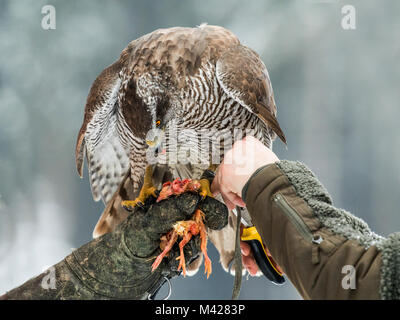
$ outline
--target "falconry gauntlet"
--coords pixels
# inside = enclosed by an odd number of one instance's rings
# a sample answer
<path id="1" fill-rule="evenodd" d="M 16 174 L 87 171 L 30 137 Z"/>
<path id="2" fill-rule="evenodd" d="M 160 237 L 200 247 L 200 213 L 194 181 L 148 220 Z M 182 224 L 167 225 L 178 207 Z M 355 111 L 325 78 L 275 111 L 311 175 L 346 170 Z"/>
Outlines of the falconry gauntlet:
<path id="1" fill-rule="evenodd" d="M 187 192 L 179 196 L 169 198 L 158 203 L 151 196 L 144 206 L 135 208 L 134 212 L 118 226 L 116 230 L 86 244 L 76 250 L 59 263 L 49 269 L 53 271 L 54 281 L 53 286 L 49 285 L 49 273 L 45 272 L 5 294 L 0 299 L 145 299 L 156 292 L 165 277 L 170 278 L 179 275 L 177 258 L 179 254 L 179 248 L 176 244 L 153 273 L 151 267 L 157 255 L 161 253 L 160 244 L 160 237 L 171 230 L 176 221 L 186 220 L 192 217 L 195 211 L 199 209 L 204 213 L 206 226 L 213 229 L 223 228 L 227 223 L 228 211 L 224 204 L 208 196 L 202 201 L 200 194 Z M 195 236 L 184 248 L 185 257 L 188 262 L 196 258 L 200 250 L 199 236 Z"/>

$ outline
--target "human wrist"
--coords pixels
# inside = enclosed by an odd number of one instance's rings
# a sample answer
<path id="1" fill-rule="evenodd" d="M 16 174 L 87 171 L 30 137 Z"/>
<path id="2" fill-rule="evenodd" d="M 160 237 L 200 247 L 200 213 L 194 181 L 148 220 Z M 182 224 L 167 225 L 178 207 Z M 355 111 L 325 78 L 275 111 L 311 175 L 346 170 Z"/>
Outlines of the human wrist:
<path id="1" fill-rule="evenodd" d="M 253 172 L 247 180 L 243 187 L 241 191 L 241 196 L 244 202 L 245 201 L 246 201 L 247 192 L 250 184 L 253 179 L 262 171 L 267 168 L 273 166 L 276 162 L 273 163 L 265 164 L 259 167 L 255 170 Z"/>

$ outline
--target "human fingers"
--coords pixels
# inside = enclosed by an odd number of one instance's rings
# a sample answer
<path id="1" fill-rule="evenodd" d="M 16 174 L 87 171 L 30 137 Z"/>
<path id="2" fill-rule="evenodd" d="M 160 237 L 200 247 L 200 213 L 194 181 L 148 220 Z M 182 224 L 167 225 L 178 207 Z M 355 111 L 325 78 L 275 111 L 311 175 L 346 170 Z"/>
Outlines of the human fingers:
<path id="1" fill-rule="evenodd" d="M 258 273 L 259 269 L 257 264 L 251 251 L 251 249 L 250 245 L 243 241 L 241 241 L 240 244 L 242 256 L 242 260 L 243 264 L 252 276 L 254 276 Z"/>
<path id="2" fill-rule="evenodd" d="M 225 204 L 228 208 L 230 210 L 236 209 L 235 208 L 236 206 L 235 205 L 226 195 L 226 194 L 221 192 L 221 195 Z"/>
<path id="3" fill-rule="evenodd" d="M 242 198 L 237 195 L 233 193 L 233 197 L 232 202 L 237 206 L 244 208 L 246 205 L 242 199 Z"/>
<path id="4" fill-rule="evenodd" d="M 251 251 L 250 245 L 243 241 L 241 241 L 240 244 L 241 251 L 242 255 L 246 256 L 250 255 Z"/>
<path id="5" fill-rule="evenodd" d="M 236 206 L 245 207 L 245 204 L 241 198 L 233 192 L 228 190 L 224 188 L 222 188 L 221 193 L 224 198 L 224 199 L 228 200 L 228 201 L 232 207 L 233 210 Z"/>
<path id="6" fill-rule="evenodd" d="M 250 275 L 254 276 L 258 273 L 259 269 L 254 259 L 255 258 L 253 258 L 249 256 L 242 256 L 242 262 L 245 268 L 247 269 L 250 274 Z"/>
<path id="7" fill-rule="evenodd" d="M 243 241 L 241 241 L 240 244 L 242 256 L 242 260 L 243 264 L 252 276 L 254 276 L 258 273 L 259 269 L 257 264 L 251 251 L 250 245 Z"/>

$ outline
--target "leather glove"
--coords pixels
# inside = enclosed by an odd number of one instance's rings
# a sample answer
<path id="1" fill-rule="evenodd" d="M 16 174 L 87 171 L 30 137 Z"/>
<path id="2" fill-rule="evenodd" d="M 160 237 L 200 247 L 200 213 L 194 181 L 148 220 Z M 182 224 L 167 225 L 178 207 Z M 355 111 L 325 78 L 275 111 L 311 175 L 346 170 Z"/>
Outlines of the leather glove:
<path id="1" fill-rule="evenodd" d="M 224 204 L 212 198 L 207 197 L 203 201 L 197 193 L 185 193 L 156 203 L 154 198 L 150 197 L 144 207 L 136 207 L 133 213 L 117 227 L 115 231 L 93 240 L 76 250 L 59 263 L 52 267 L 54 278 L 54 288 L 42 284 L 51 280 L 46 272 L 28 281 L 24 284 L 1 297 L 3 299 L 145 299 L 154 294 L 163 283 L 165 278 L 171 278 L 180 274 L 177 270 L 178 264 L 177 258 L 179 253 L 178 245 L 174 245 L 173 249 L 154 272 L 150 270 L 156 256 L 161 253 L 160 244 L 160 237 L 172 229 L 173 224 L 177 221 L 190 219 L 198 207 L 205 213 L 205 225 L 213 229 L 222 229 L 227 223 L 228 211 Z M 199 237 L 195 236 L 184 248 L 185 258 L 188 263 L 200 253 L 200 244 Z"/>

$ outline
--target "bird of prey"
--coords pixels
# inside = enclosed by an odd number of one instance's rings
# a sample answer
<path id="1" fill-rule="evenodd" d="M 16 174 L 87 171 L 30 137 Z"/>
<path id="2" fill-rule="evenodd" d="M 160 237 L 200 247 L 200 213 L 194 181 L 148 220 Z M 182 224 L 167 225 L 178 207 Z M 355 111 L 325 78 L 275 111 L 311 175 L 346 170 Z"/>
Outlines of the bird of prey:
<path id="1" fill-rule="evenodd" d="M 275 100 L 267 69 L 257 53 L 241 43 L 233 33 L 222 27 L 203 24 L 194 28 L 176 27 L 156 30 L 133 41 L 123 50 L 118 60 L 101 72 L 90 89 L 85 108 L 84 120 L 77 139 L 76 150 L 76 164 L 78 172 L 82 178 L 84 159 L 86 155 L 93 198 L 97 201 L 102 199 L 106 206 L 93 232 L 94 238 L 109 232 L 130 214 L 121 206 L 132 207 L 145 200 L 162 183 L 176 178 L 185 179 L 199 179 L 203 171 L 208 168 L 215 169 L 230 145 L 250 133 L 270 148 L 277 134 L 286 143 L 285 136 L 277 121 Z M 228 225 L 220 231 L 209 230 L 209 238 L 219 251 L 221 265 L 227 272 L 234 255 L 234 220 L 231 215 Z M 195 274 L 202 260 L 201 256 L 188 267 L 188 275 Z M 203 195 L 210 195 L 209 187 L 200 179 Z M 245 133 L 236 137 L 238 130 Z M 148 154 L 154 155 L 151 162 Z"/>

